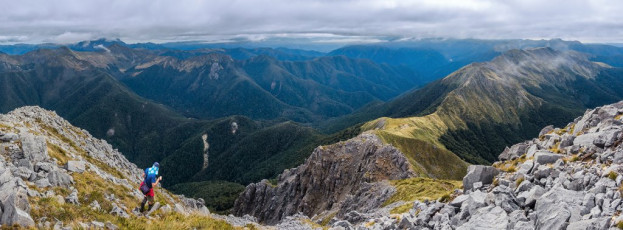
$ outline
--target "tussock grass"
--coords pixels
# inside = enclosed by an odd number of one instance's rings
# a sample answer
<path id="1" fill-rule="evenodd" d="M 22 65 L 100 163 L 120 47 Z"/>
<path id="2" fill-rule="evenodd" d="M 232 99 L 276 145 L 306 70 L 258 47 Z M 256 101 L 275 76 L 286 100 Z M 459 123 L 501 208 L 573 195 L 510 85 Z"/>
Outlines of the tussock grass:
<path id="1" fill-rule="evenodd" d="M 384 202 L 383 206 L 386 206 L 395 202 L 399 201 L 412 202 L 416 200 L 436 200 L 445 196 L 449 194 L 462 185 L 462 181 L 442 180 L 423 178 L 409 178 L 407 179 L 391 181 L 391 184 L 396 187 L 397 191 L 389 199 Z"/>
<path id="2" fill-rule="evenodd" d="M 495 187 L 499 186 L 499 181 L 497 177 L 495 178 L 494 179 L 492 183 L 493 187 Z"/>
<path id="3" fill-rule="evenodd" d="M 394 208 L 391 211 L 390 209 L 390 214 L 400 214 L 408 212 L 413 207 L 413 203 L 412 202 L 408 202 L 404 204 Z"/>
<path id="4" fill-rule="evenodd" d="M 311 219 L 302 219 L 302 221 L 301 222 L 309 226 L 313 229 L 320 229 L 327 230 L 330 228 L 327 226 L 323 226 L 310 220 Z M 250 229 L 256 229 L 254 225 L 250 225 L 250 224 L 246 226 L 244 226 Z"/>
<path id="5" fill-rule="evenodd" d="M 118 170 L 106 164 L 99 160 L 97 160 L 90 156 L 86 154 L 84 154 L 84 159 L 88 162 L 98 167 L 99 169 L 111 174 L 112 175 L 121 179 L 127 179 L 125 175 Z"/>
<path id="6" fill-rule="evenodd" d="M 47 125 L 37 120 L 37 123 L 38 121 L 40 127 L 41 127 L 48 132 L 47 133 L 57 138 L 66 143 L 79 152 L 84 152 L 84 150 L 83 150 L 76 145 L 73 141 L 65 136 L 60 134 L 57 129 Z"/>
<path id="7" fill-rule="evenodd" d="M 332 219 L 337 215 L 337 211 L 332 213 L 331 213 L 324 217 L 321 221 L 320 225 L 325 226 L 327 226 L 331 220 Z"/>
<path id="8" fill-rule="evenodd" d="M 619 176 L 618 175 L 616 172 L 612 171 L 610 173 L 609 171 L 608 178 L 612 180 L 617 180 L 615 179 Z"/>
<path id="9" fill-rule="evenodd" d="M 6 125 L 2 123 L 0 123 L 0 131 L 8 131 L 12 128 L 11 127 Z"/>
<path id="10" fill-rule="evenodd" d="M 42 217 L 46 217 L 50 220 L 60 220 L 67 226 L 71 226 L 76 229 L 79 228 L 78 222 L 87 223 L 94 220 L 102 222 L 110 222 L 116 225 L 122 229 L 237 229 L 226 222 L 221 220 L 217 220 L 210 217 L 194 214 L 187 216 L 172 212 L 173 213 L 164 214 L 158 211 L 151 215 L 156 218 L 148 219 L 141 217 L 120 218 L 109 213 L 114 205 L 105 198 L 105 194 L 114 194 L 121 204 L 127 208 L 125 211 L 131 214 L 131 209 L 138 206 L 141 198 L 132 196 L 130 189 L 105 180 L 89 171 L 80 174 L 74 172 L 72 175 L 75 181 L 74 187 L 78 190 L 78 194 L 80 205 L 75 205 L 67 203 L 59 203 L 56 197 L 30 197 L 28 202 L 32 204 L 31 216 L 36 220 Z M 53 188 L 55 193 L 64 197 L 70 194 L 69 189 L 58 187 Z M 97 200 L 102 209 L 101 211 L 93 210 L 88 205 Z M 155 192 L 157 201 L 166 204 L 166 200 L 160 195 L 164 190 Z"/>
<path id="11" fill-rule="evenodd" d="M 405 155 L 411 165 L 413 170 L 421 176 L 426 177 L 431 177 L 456 180 L 462 179 L 466 173 L 468 164 L 461 160 L 459 157 L 448 150 L 418 139 L 408 138 L 383 131 L 378 131 L 377 133 L 385 143 L 388 143 L 397 148 Z"/>
<path id="12" fill-rule="evenodd" d="M 57 160 L 57 161 L 60 165 L 64 165 L 71 159 L 67 151 L 60 147 L 54 144 L 47 142 L 47 149 L 49 156 Z"/>
<path id="13" fill-rule="evenodd" d="M 525 154 L 521 156 L 520 157 L 513 160 L 505 161 L 501 162 L 497 162 L 492 165 L 493 167 L 497 168 L 502 171 L 511 173 L 517 171 L 517 166 L 521 163 L 523 163 L 529 159 L 525 156 L 527 155 Z"/>
<path id="14" fill-rule="evenodd" d="M 241 228 L 236 228 L 222 220 L 218 220 L 205 216 L 194 215 L 186 216 L 181 214 L 173 213 L 163 217 L 163 218 L 154 219 L 147 221 L 142 218 L 133 218 L 125 219 L 121 218 L 120 224 L 118 226 L 123 229 L 144 229 L 149 230 L 172 229 L 205 229 L 224 230 L 243 229 Z"/>
<path id="15" fill-rule="evenodd" d="M 518 178 L 515 182 L 516 187 L 518 187 L 524 180 L 525 182 L 525 178 L 522 176 Z"/>
<path id="16" fill-rule="evenodd" d="M 549 149 L 547 149 L 551 152 L 559 154 L 563 154 L 564 152 L 564 150 L 559 148 L 560 144 L 560 141 L 556 141 L 554 145 L 555 146 L 553 146 Z"/>
<path id="17" fill-rule="evenodd" d="M 573 133 L 575 129 L 575 124 L 572 124 L 572 125 L 568 127 L 569 131 L 569 133 L 573 134 Z"/>
<path id="18" fill-rule="evenodd" d="M 440 141 L 440 137 L 445 134 L 450 129 L 442 117 L 435 114 L 431 114 L 423 117 L 399 118 L 381 118 L 367 123 L 362 126 L 362 130 L 369 130 L 375 133 L 384 143 L 388 143 L 397 148 L 407 157 L 412 169 L 422 177 L 431 177 L 445 179 L 451 179 L 458 180 L 463 178 L 466 172 L 468 164 L 446 148 Z M 377 129 L 377 123 L 382 119 L 384 123 L 383 129 Z"/>

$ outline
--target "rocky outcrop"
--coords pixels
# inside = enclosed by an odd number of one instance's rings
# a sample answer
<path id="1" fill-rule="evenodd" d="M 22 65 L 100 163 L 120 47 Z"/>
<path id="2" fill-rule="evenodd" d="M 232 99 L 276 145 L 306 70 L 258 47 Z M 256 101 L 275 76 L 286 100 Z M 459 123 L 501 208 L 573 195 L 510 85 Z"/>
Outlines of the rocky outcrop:
<path id="1" fill-rule="evenodd" d="M 526 153 L 528 145 L 524 144 L 516 144 L 518 145 L 514 145 L 510 148 L 507 147 L 499 156 L 498 158 L 501 160 L 513 160 Z"/>
<path id="2" fill-rule="evenodd" d="M 588 110 L 584 116 L 577 119 L 564 128 L 546 127 L 539 138 L 520 143 L 504 151 L 514 153 L 502 158 L 514 160 L 497 162 L 493 165 L 501 170 L 497 176 L 489 166 L 472 166 L 463 181 L 468 184 L 478 184 L 462 191 L 455 191 L 450 202 L 433 201 L 415 202 L 409 212 L 394 216 L 386 216 L 368 219 L 357 224 L 353 224 L 345 220 L 338 220 L 331 225 L 337 229 L 619 229 L 615 226 L 623 221 L 623 207 L 621 189 L 623 185 L 623 119 L 623 102 Z M 510 151 L 512 149 L 526 150 L 515 157 L 510 157 L 523 151 Z"/>
<path id="3" fill-rule="evenodd" d="M 495 168 L 490 166 L 476 165 L 470 165 L 468 168 L 467 175 L 463 178 L 464 191 L 470 190 L 474 188 L 479 188 L 484 185 L 487 185 L 492 183 L 495 176 L 499 174 L 499 170 Z"/>
<path id="4" fill-rule="evenodd" d="M 23 107 L 4 115 L 0 114 L 0 225 L 5 226 L 17 225 L 28 228 L 61 229 L 70 228 L 101 228 L 116 229 L 113 223 L 102 223 L 91 220 L 95 224 L 52 222 L 46 216 L 35 218 L 31 215 L 31 211 L 43 209 L 38 203 L 42 200 L 54 200 L 54 205 L 68 205 L 77 206 L 84 205 L 100 213 L 107 213 L 124 218 L 131 218 L 131 205 L 138 205 L 143 196 L 137 189 L 142 171 L 105 141 L 94 138 L 87 132 L 73 126 L 53 112 L 47 111 L 38 107 Z M 182 208 L 185 214 L 210 215 L 203 201 L 169 194 L 163 190 L 157 193 L 169 203 Z M 90 195 L 85 190 L 101 192 L 100 199 L 83 203 Z M 87 173 L 92 181 L 84 181 Z M 122 197 L 132 197 L 129 203 Z M 108 189 L 99 187 L 109 185 Z M 106 206 L 99 205 L 106 202 Z"/>
<path id="5" fill-rule="evenodd" d="M 355 210 L 359 207 L 366 209 L 378 208 L 390 193 L 380 181 L 407 178 L 414 175 L 407 160 L 399 150 L 390 145 L 384 144 L 375 134 L 365 133 L 355 138 L 328 146 L 317 147 L 304 164 L 296 168 L 286 170 L 279 176 L 277 185 L 273 185 L 266 181 L 249 185 L 235 202 L 234 213 L 239 216 L 247 214 L 257 217 L 259 221 L 270 224 L 274 224 L 285 217 L 299 213 L 312 216 L 328 210 L 338 211 L 343 207 Z"/>

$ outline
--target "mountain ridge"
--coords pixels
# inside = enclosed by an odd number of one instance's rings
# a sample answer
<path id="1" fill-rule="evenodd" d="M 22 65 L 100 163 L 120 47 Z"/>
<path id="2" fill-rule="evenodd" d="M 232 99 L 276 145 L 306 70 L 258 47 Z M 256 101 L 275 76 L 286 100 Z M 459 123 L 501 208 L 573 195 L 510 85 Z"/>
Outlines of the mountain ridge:
<path id="1" fill-rule="evenodd" d="M 203 201 L 174 195 L 163 189 L 156 189 L 159 196 L 153 210 L 147 214 L 156 217 L 148 225 L 135 210 L 143 196 L 136 188 L 141 181 L 141 170 L 105 141 L 96 139 L 86 131 L 73 126 L 53 112 L 36 107 L 23 107 L 6 114 L 0 114 L 0 159 L 2 179 L 0 183 L 0 194 L 3 211 L 0 221 L 3 225 L 28 228 L 64 228 L 142 228 L 146 229 L 163 228 L 178 228 L 184 225 L 207 228 L 224 228 L 233 229 L 232 225 L 224 221 L 224 217 L 211 216 Z"/>
<path id="2" fill-rule="evenodd" d="M 474 163 L 492 162 L 498 154 L 505 146 L 536 134 L 543 125 L 554 124 L 559 125 L 582 112 L 582 108 L 592 107 L 620 100 L 623 96 L 616 89 L 621 86 L 623 73 L 621 69 L 589 61 L 587 56 L 573 51 L 557 51 L 550 48 L 539 48 L 524 50 L 511 50 L 489 62 L 470 64 L 443 78 L 414 91 L 406 93 L 387 103 L 374 106 L 332 122 L 353 124 L 373 118 L 363 126 L 373 128 L 382 120 L 402 119 L 406 122 L 436 114 L 429 123 L 433 126 L 440 126 L 434 130 L 446 130 L 442 132 L 433 132 L 429 135 L 419 136 L 453 152 L 469 162 Z M 394 128 L 394 134 L 400 134 L 400 128 Z M 493 140 L 494 145 L 483 145 Z"/>
<path id="3" fill-rule="evenodd" d="M 623 217 L 620 213 L 621 205 L 621 190 L 623 154 L 622 142 L 623 138 L 623 100 L 616 103 L 589 109 L 564 127 L 558 128 L 551 126 L 544 127 L 537 137 L 515 144 L 504 151 L 492 166 L 472 165 L 463 179 L 463 190 L 457 189 L 446 196 L 435 200 L 426 200 L 422 199 L 408 202 L 403 208 L 394 209 L 388 213 L 382 209 L 361 212 L 353 211 L 347 215 L 333 217 L 329 222 L 332 228 L 359 229 L 377 229 L 381 228 L 398 229 L 473 229 L 482 228 L 505 229 L 619 229 L 623 221 Z"/>

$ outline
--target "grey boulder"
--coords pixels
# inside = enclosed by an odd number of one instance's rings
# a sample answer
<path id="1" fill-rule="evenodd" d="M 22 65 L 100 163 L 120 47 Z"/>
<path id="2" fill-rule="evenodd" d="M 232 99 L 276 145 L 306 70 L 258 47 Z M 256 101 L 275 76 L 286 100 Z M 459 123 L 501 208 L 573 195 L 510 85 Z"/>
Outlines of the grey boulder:
<path id="1" fill-rule="evenodd" d="M 25 194 L 13 193 L 6 200 L 2 201 L 3 210 L 2 215 L 0 219 L 0 224 L 8 226 L 15 225 L 19 225 L 23 227 L 33 227 L 35 224 L 33 218 L 27 213 L 31 210 Z"/>
<path id="2" fill-rule="evenodd" d="M 471 217 L 468 222 L 456 228 L 457 230 L 486 229 L 507 229 L 508 222 L 509 222 L 507 213 L 503 209 L 499 207 L 493 207 L 489 206 L 478 209 Z"/>
<path id="3" fill-rule="evenodd" d="M 567 230 L 594 230 L 607 229 L 610 223 L 611 218 L 605 217 L 601 217 L 603 218 L 599 218 L 584 220 L 573 222 L 568 225 Z"/>
<path id="4" fill-rule="evenodd" d="M 51 185 L 56 186 L 67 186 L 74 183 L 73 178 L 66 173 L 58 171 L 54 171 L 48 174 L 48 179 Z"/>
<path id="5" fill-rule="evenodd" d="M 615 144 L 615 143 L 619 138 L 620 133 L 621 135 L 621 130 L 617 129 L 611 129 L 613 130 L 608 130 L 603 132 L 599 134 L 597 138 L 594 139 L 593 144 L 598 147 L 602 148 L 607 147 L 609 147 Z"/>
<path id="6" fill-rule="evenodd" d="M 563 158 L 564 156 L 565 155 L 551 153 L 547 151 L 538 151 L 535 155 L 535 162 L 541 165 L 550 164 L 550 163 L 554 163 L 559 159 Z"/>
<path id="7" fill-rule="evenodd" d="M 554 131 L 554 127 L 553 125 L 549 125 L 545 127 L 540 131 L 539 136 L 542 136 L 552 131 L 553 129 Z"/>
<path id="8" fill-rule="evenodd" d="M 537 224 L 536 222 L 537 229 L 565 229 L 568 223 L 579 220 L 581 218 L 582 204 L 584 197 L 583 193 L 564 189 L 564 188 L 555 187 L 544 194 L 536 201 L 535 210 L 537 217 Z"/>
<path id="9" fill-rule="evenodd" d="M 17 134 L 13 133 L 7 133 L 5 134 L 0 134 L 0 141 L 6 142 L 15 141 L 19 139 L 19 136 Z"/>
<path id="10" fill-rule="evenodd" d="M 129 218 L 130 216 L 126 211 L 119 207 L 115 204 L 113 204 L 113 207 L 109 214 L 111 214 L 124 218 Z"/>
<path id="11" fill-rule="evenodd" d="M 473 187 L 474 183 L 478 182 L 482 182 L 484 184 L 491 184 L 495 176 L 499 174 L 499 169 L 490 166 L 478 165 L 469 165 L 467 175 L 463 179 L 464 191 L 470 191 Z"/>
<path id="12" fill-rule="evenodd" d="M 527 150 L 529 146 L 527 144 L 523 143 L 518 143 L 520 144 L 516 144 L 509 148 L 506 148 L 503 153 L 500 154 L 498 158 L 501 160 L 513 160 L 520 157 L 521 155 L 526 154 Z"/>
<path id="13" fill-rule="evenodd" d="M 21 140 L 22 144 L 22 148 L 24 155 L 24 157 L 32 162 L 41 162 L 50 158 L 47 151 L 47 146 L 45 138 L 41 136 L 35 136 L 31 134 L 27 134 L 22 136 Z"/>
<path id="14" fill-rule="evenodd" d="M 66 166 L 67 171 L 80 173 L 84 172 L 86 168 L 85 163 L 84 161 L 68 161 L 67 165 Z"/>

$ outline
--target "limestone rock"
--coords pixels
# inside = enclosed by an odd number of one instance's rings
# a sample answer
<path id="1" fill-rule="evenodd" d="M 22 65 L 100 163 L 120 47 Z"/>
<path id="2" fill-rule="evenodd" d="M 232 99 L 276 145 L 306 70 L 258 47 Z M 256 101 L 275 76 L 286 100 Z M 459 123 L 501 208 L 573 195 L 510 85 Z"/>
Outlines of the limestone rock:
<path id="1" fill-rule="evenodd" d="M 108 230 L 118 230 L 119 228 L 119 227 L 115 225 L 110 222 L 106 222 L 105 227 Z"/>
<path id="2" fill-rule="evenodd" d="M 73 192 L 65 198 L 65 202 L 76 205 L 79 205 L 79 200 L 77 191 L 75 191 Z"/>
<path id="3" fill-rule="evenodd" d="M 130 216 L 127 212 L 115 204 L 113 204 L 113 207 L 110 213 L 117 216 L 125 218 L 129 218 Z"/>
<path id="4" fill-rule="evenodd" d="M 35 136 L 31 134 L 25 134 L 21 136 L 22 148 L 24 157 L 32 162 L 41 162 L 46 161 L 49 157 L 47 150 L 47 145 L 44 137 L 40 136 Z"/>
<path id="5" fill-rule="evenodd" d="M 32 227 L 35 225 L 34 221 L 28 212 L 30 211 L 30 205 L 29 205 L 25 194 L 21 194 L 13 192 L 8 198 L 2 201 L 2 208 L 3 206 L 2 214 L 0 220 L 0 224 L 9 226 L 17 224 L 23 227 Z"/>
<path id="6" fill-rule="evenodd" d="M 495 168 L 490 166 L 476 165 L 470 165 L 468 168 L 467 175 L 463 179 L 464 191 L 468 191 L 472 189 L 474 183 L 481 182 L 484 184 L 490 184 L 493 182 L 493 178 L 499 173 L 499 170 Z"/>
<path id="7" fill-rule="evenodd" d="M 84 161 L 68 161 L 67 166 L 66 164 L 66 169 L 71 172 L 75 172 L 80 173 L 84 172 L 86 168 L 85 163 Z"/>
<path id="8" fill-rule="evenodd" d="M 175 204 L 174 209 L 174 211 L 179 213 L 186 214 L 186 212 L 182 205 L 178 204 Z"/>
<path id="9" fill-rule="evenodd" d="M 478 209 L 472 216 L 468 222 L 455 229 L 460 230 L 483 229 L 507 229 L 508 222 L 509 222 L 507 213 L 503 209 L 499 207 L 489 207 L 491 206 Z"/>
<path id="10" fill-rule="evenodd" d="M 278 178 L 278 184 L 275 188 L 266 181 L 248 185 L 244 191 L 235 202 L 234 213 L 239 216 L 246 214 L 254 215 L 261 221 L 271 224 L 275 223 L 287 216 L 301 212 L 306 215 L 312 216 L 337 206 L 351 195 L 358 194 L 373 194 L 366 191 L 364 184 L 385 180 L 390 180 L 407 178 L 416 175 L 411 169 L 407 160 L 399 150 L 389 145 L 385 144 L 374 134 L 364 133 L 355 138 L 329 146 L 317 147 L 304 164 L 296 168 L 284 171 Z M 379 204 L 385 202 L 375 197 L 371 200 L 351 200 L 350 203 L 364 204 L 373 202 Z"/>
<path id="11" fill-rule="evenodd" d="M 552 125 L 550 125 L 545 127 L 539 132 L 539 136 L 543 136 L 548 133 L 554 130 L 554 126 Z"/>
<path id="12" fill-rule="evenodd" d="M 101 229 L 105 228 L 105 224 L 101 222 L 96 221 L 92 221 L 91 224 L 92 227 L 96 229 Z"/>
<path id="13" fill-rule="evenodd" d="M 64 186 L 66 187 L 74 183 L 73 178 L 69 175 L 66 173 L 59 171 L 54 171 L 48 174 L 48 179 L 51 185 L 56 186 Z"/>
<path id="14" fill-rule="evenodd" d="M 4 142 L 8 142 L 15 141 L 19 139 L 19 136 L 17 134 L 13 133 L 0 133 L 0 141 Z"/>
<path id="15" fill-rule="evenodd" d="M 610 218 L 604 217 L 603 218 L 599 218 L 584 220 L 572 222 L 568 225 L 567 230 L 594 230 L 607 229 L 609 226 L 610 222 Z"/>
<path id="16" fill-rule="evenodd" d="M 535 162 L 541 165 L 551 164 L 556 162 L 559 158 L 560 159 L 564 157 L 564 155 L 551 153 L 544 151 L 540 151 L 535 154 Z"/>
<path id="17" fill-rule="evenodd" d="M 506 150 L 501 154 L 497 157 L 501 160 L 513 160 L 520 157 L 521 155 L 526 154 L 529 146 L 527 144 L 523 143 L 519 143 L 519 144 L 514 145 Z"/>

